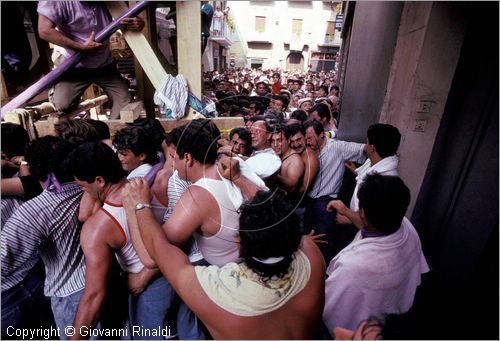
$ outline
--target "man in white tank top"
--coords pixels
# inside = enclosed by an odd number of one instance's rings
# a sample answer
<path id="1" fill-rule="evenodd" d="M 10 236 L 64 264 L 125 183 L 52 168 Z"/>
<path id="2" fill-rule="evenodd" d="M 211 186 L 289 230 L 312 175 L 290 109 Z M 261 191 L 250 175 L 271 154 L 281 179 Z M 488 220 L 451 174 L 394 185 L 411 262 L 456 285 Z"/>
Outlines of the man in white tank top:
<path id="1" fill-rule="evenodd" d="M 76 333 L 73 338 L 84 338 L 90 336 L 89 331 L 97 325 L 101 308 L 106 295 L 107 281 L 113 255 L 115 255 L 123 271 L 129 273 L 128 284 L 131 294 L 129 298 L 129 329 L 125 336 L 135 339 L 143 339 L 147 336 L 141 332 L 147 329 L 151 331 L 165 328 L 165 317 L 175 293 L 164 277 L 160 276 L 158 270 L 146 268 L 145 265 L 151 268 L 156 266 L 145 250 L 140 235 L 134 235 L 134 231 L 130 230 L 122 200 L 122 190 L 127 181 L 118 157 L 109 146 L 98 142 L 84 144 L 76 148 L 68 158 L 68 168 L 78 184 L 92 197 L 100 200 L 104 203 L 103 207 L 88 219 L 83 226 L 80 241 L 85 257 L 86 267 L 85 290 L 80 301 L 74 323 Z M 156 334 L 156 339 L 162 339 L 163 335 Z"/>
<path id="2" fill-rule="evenodd" d="M 203 256 L 210 264 L 221 266 L 231 262 L 239 262 L 238 247 L 239 215 L 238 208 L 232 202 L 216 165 L 218 141 L 220 132 L 213 122 L 206 120 L 194 120 L 186 125 L 173 129 L 167 138 L 171 156 L 174 160 L 174 167 L 181 179 L 194 183 L 181 196 L 170 218 L 161 226 L 170 242 L 181 247 L 194 235 Z M 155 220 L 150 208 L 135 210 L 139 226 L 160 226 Z M 136 193 L 130 195 L 133 204 L 148 204 L 152 200 L 149 188 L 146 184 Z M 257 190 L 250 185 L 248 180 L 242 176 L 235 183 L 241 188 L 247 186 L 251 190 Z"/>
<path id="3" fill-rule="evenodd" d="M 182 299 L 199 318 L 204 322 L 214 339 L 312 339 L 317 338 L 324 301 L 324 263 L 322 255 L 311 236 L 300 235 L 298 220 L 293 213 L 293 207 L 281 194 L 268 191 L 259 191 L 252 201 L 241 205 L 240 254 L 243 259 L 241 263 L 229 263 L 224 266 L 193 266 L 183 252 L 177 247 L 171 244 L 159 226 L 140 225 L 140 231 L 147 249 L 158 263 L 159 267 Z M 143 179 L 133 179 L 125 188 L 132 200 L 143 194 L 143 190 L 147 185 Z"/>

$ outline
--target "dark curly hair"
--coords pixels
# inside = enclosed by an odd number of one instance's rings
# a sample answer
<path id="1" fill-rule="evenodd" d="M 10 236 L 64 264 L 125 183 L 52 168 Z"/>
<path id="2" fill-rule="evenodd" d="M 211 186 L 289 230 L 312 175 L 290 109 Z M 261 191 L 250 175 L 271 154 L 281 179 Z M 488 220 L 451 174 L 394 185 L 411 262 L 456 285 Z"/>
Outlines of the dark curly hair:
<path id="1" fill-rule="evenodd" d="M 101 140 L 101 136 L 98 131 L 94 126 L 89 120 L 77 120 L 65 118 L 60 120 L 56 125 L 55 123 L 55 128 L 57 135 L 69 143 L 74 147 L 86 142 L 97 141 Z"/>
<path id="2" fill-rule="evenodd" d="M 358 195 L 360 211 L 362 208 L 366 218 L 373 226 L 377 230 L 389 234 L 393 233 L 399 229 L 411 199 L 410 190 L 398 176 L 383 176 L 379 174 L 372 174 L 367 176 L 359 188 Z"/>
<path id="3" fill-rule="evenodd" d="M 110 139 L 111 137 L 109 126 L 103 121 L 91 119 L 88 119 L 88 122 L 93 125 L 97 132 L 99 136 L 99 140 L 103 140 Z"/>
<path id="4" fill-rule="evenodd" d="M 196 119 L 198 120 L 193 120 L 189 123 L 179 127 L 174 128 L 170 133 L 167 139 L 167 144 L 174 144 L 180 159 L 183 159 L 185 153 L 189 153 L 197 161 L 203 164 L 215 164 L 217 157 L 217 150 L 218 146 L 217 142 L 220 138 L 220 131 L 216 125 L 211 120 L 205 119 Z"/>
<path id="5" fill-rule="evenodd" d="M 308 115 L 307 114 L 304 110 L 298 109 L 296 110 L 295 110 L 290 114 L 290 118 L 293 118 L 302 122 L 304 122 L 308 119 Z"/>
<path id="6" fill-rule="evenodd" d="M 164 128 L 158 119 L 148 118 L 139 118 L 134 121 L 133 125 L 138 126 L 144 128 L 153 141 L 158 151 L 161 151 L 161 145 L 164 140 L 166 136 L 166 133 Z"/>
<path id="7" fill-rule="evenodd" d="M 1 146 L 2 152 L 9 158 L 24 155 L 25 149 L 30 140 L 29 136 L 27 132 L 21 125 L 7 122 L 1 124 Z"/>
<path id="8" fill-rule="evenodd" d="M 259 191 L 251 201 L 241 206 L 240 225 L 240 255 L 248 266 L 265 280 L 267 280 L 274 276 L 283 277 L 288 271 L 293 258 L 294 253 L 298 250 L 301 238 L 298 218 L 294 212 L 294 208 L 284 195 L 278 192 L 264 191 Z M 254 259 L 265 259 L 270 257 L 285 257 L 280 262 L 273 264 L 265 264 Z"/>
<path id="9" fill-rule="evenodd" d="M 53 173 L 60 183 L 70 182 L 74 179 L 62 164 L 72 149 L 72 146 L 66 141 L 59 137 L 49 135 L 31 141 L 27 146 L 24 158 L 29 163 L 32 176 L 37 180 L 46 181 L 49 173 Z"/>
<path id="10" fill-rule="evenodd" d="M 106 182 L 113 183 L 117 183 L 125 177 L 125 172 L 117 155 L 109 146 L 101 142 L 89 142 L 79 146 L 69 154 L 65 163 L 65 167 L 70 174 L 81 181 L 85 181 L 92 184 L 97 176 L 101 176 Z"/>
<path id="11" fill-rule="evenodd" d="M 139 126 L 131 125 L 133 126 L 128 126 L 116 132 L 115 136 L 112 142 L 117 151 L 130 150 L 134 155 L 138 156 L 143 152 L 146 156 L 143 163 L 155 164 L 158 160 L 157 148 L 154 141 L 151 137 L 150 133 L 145 129 Z"/>

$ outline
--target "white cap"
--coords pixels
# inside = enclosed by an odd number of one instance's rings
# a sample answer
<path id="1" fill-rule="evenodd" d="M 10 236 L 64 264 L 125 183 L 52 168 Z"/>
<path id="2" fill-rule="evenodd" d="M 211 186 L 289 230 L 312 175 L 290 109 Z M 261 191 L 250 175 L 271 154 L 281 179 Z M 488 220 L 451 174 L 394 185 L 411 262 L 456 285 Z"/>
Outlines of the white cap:
<path id="1" fill-rule="evenodd" d="M 298 107 L 299 107 L 304 103 L 308 101 L 312 103 L 313 103 L 313 100 L 311 98 L 307 97 L 305 98 L 303 98 L 297 101 Z"/>

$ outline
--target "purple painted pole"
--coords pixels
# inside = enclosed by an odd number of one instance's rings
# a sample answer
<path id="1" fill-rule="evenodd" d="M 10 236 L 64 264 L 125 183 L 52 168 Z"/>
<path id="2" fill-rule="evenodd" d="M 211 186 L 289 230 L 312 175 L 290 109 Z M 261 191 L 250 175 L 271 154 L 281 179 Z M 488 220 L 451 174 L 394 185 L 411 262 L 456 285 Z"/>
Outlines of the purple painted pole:
<path id="1" fill-rule="evenodd" d="M 9 102 L 1 108 L 1 118 L 3 119 L 5 113 L 22 106 L 42 91 L 53 85 L 62 74 L 75 65 L 83 58 L 82 53 L 78 52 L 66 60 L 56 68 L 43 77 Z M 149 1 L 141 1 L 127 11 L 96 35 L 95 42 L 102 42 L 118 29 L 119 29 L 120 23 L 124 18 L 134 16 L 143 10 L 147 6 Z"/>

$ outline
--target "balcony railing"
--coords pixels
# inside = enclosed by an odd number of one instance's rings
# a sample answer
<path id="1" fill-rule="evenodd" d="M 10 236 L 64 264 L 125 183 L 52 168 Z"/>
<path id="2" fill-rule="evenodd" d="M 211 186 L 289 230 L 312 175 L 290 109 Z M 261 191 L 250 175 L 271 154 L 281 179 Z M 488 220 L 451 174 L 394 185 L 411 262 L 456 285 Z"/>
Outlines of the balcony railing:
<path id="1" fill-rule="evenodd" d="M 210 33 L 212 37 L 216 37 L 227 38 L 229 33 L 229 30 L 226 19 L 223 17 L 221 18 L 213 17 L 212 22 Z"/>
<path id="2" fill-rule="evenodd" d="M 324 39 L 322 43 L 318 44 L 320 45 L 333 46 L 340 46 L 342 42 L 342 40 L 339 35 L 333 35 L 327 34 Z"/>
<path id="3" fill-rule="evenodd" d="M 324 43 L 325 44 L 333 44 L 335 41 L 335 35 L 326 34 L 325 36 Z"/>

